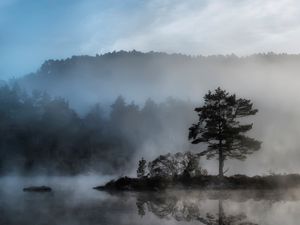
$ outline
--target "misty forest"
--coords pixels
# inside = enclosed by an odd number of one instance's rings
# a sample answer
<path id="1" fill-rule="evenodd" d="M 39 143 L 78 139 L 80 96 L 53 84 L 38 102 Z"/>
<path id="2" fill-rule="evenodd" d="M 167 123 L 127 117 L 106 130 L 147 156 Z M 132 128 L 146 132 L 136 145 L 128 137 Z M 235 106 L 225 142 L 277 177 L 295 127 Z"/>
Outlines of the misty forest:
<path id="1" fill-rule="evenodd" d="M 219 87 L 221 76 L 227 76 L 229 80 L 238 79 L 240 84 L 237 88 L 226 83 L 219 88 L 227 87 L 233 94 L 249 98 L 249 105 L 244 108 L 255 106 L 248 113 L 250 117 L 245 119 L 248 123 L 239 127 L 241 132 L 251 131 L 253 138 L 264 144 L 258 154 L 266 160 L 266 165 L 260 165 L 255 159 L 246 166 L 252 169 L 245 172 L 242 163 L 229 169 L 229 173 L 263 174 L 275 170 L 274 165 L 281 167 L 280 172 L 286 171 L 284 162 L 269 157 L 274 150 L 276 141 L 286 142 L 277 130 L 283 130 L 285 125 L 290 126 L 288 135 L 297 136 L 297 120 L 293 111 L 287 111 L 285 107 L 293 106 L 298 111 L 295 104 L 296 99 L 292 99 L 294 88 L 289 88 L 290 97 L 280 96 L 273 87 L 268 87 L 251 92 L 245 85 L 256 79 L 267 79 L 269 70 L 279 74 L 280 70 L 291 69 L 290 74 L 284 74 L 288 78 L 294 76 L 292 69 L 297 67 L 297 62 L 300 57 L 291 55 L 259 54 L 244 58 L 239 58 L 233 55 L 228 56 L 194 57 L 182 55 L 170 55 L 162 53 L 143 53 L 135 51 L 131 52 L 115 52 L 93 57 L 89 56 L 72 57 L 65 60 L 47 60 L 37 72 L 2 83 L 1 88 L 1 153 L 0 170 L 1 174 L 11 173 L 52 174 L 74 174 L 99 172 L 103 174 L 113 174 L 123 172 L 134 174 L 138 160 L 143 157 L 150 161 L 162 154 L 192 151 L 190 152 L 197 153 L 207 150 L 204 141 L 197 138 L 191 126 L 197 119 L 201 105 L 208 90 L 206 85 L 213 91 Z M 283 147 L 297 150 L 297 139 Z M 244 81 L 243 76 L 251 70 L 253 78 Z M 189 137 L 203 143 L 195 146 L 188 141 Z M 241 111 L 236 120 L 242 120 L 238 117 L 245 117 L 247 112 Z M 161 81 L 170 80 L 171 86 Z M 275 106 L 279 100 L 283 107 Z M 279 118 L 283 120 L 279 123 L 274 123 Z M 240 157 L 231 157 L 236 153 L 232 153 L 229 159 Z M 261 74 L 262 69 L 267 74 Z M 208 164 L 202 159 L 201 163 Z M 263 99 L 258 97 L 263 94 Z M 279 156 L 284 153 L 278 152 Z"/>
<path id="2" fill-rule="evenodd" d="M 299 16 L 300 2 L 293 0 L 263 0 L 159 1 L 117 0 L 111 1 L 81 0 L 65 1 L 1 0 L 0 5 L 0 170 L 0 225 L 188 225 L 297 225 L 300 220 L 300 79 Z"/>
<path id="3" fill-rule="evenodd" d="M 6 186 L 13 190 L 20 185 L 24 192 L 45 193 L 79 187 L 73 194 L 79 194 L 87 188 L 106 192 L 115 191 L 119 192 L 136 191 L 141 192 L 131 200 L 136 199 L 136 210 L 141 218 L 151 213 L 162 219 L 195 222 L 206 224 L 253 224 L 243 212 L 226 211 L 228 207 L 224 208 L 228 194 L 232 205 L 236 204 L 233 199 L 234 192 L 224 194 L 222 190 L 239 190 L 238 199 L 262 198 L 264 203 L 269 201 L 264 195 L 264 191 L 272 191 L 274 198 L 282 199 L 287 197 L 278 197 L 278 190 L 295 188 L 300 185 L 300 177 L 295 170 L 290 170 L 282 161 L 270 160 L 271 154 L 282 154 L 274 152 L 276 139 L 284 138 L 275 129 L 283 129 L 281 124 L 275 124 L 279 119 L 297 129 L 297 118 L 291 116 L 297 109 L 288 112 L 286 106 L 295 104 L 293 100 L 288 99 L 281 103 L 285 108 L 277 107 L 271 96 L 276 96 L 276 103 L 281 97 L 273 87 L 262 86 L 262 90 L 253 92 L 244 85 L 256 79 L 268 79 L 268 73 L 262 74 L 260 70 L 280 72 L 288 67 L 291 72 L 285 76 L 294 76 L 291 68 L 297 68 L 300 57 L 295 55 L 258 54 L 243 58 L 232 55 L 226 56 L 194 57 L 177 54 L 130 52 L 122 51 L 93 56 L 76 56 L 63 60 L 48 60 L 34 73 L 2 82 L 0 89 L 0 126 L 1 130 L 0 151 L 0 173 Z M 93 218 L 98 222 L 104 219 L 76 205 L 66 206 L 61 209 L 72 214 L 71 224 L 76 220 L 83 221 Z M 4 224 L 24 222 L 30 224 L 30 219 L 23 216 L 21 220 L 12 220 L 11 213 L 16 213 L 24 207 L 14 209 L 4 210 Z M 218 200 L 218 209 L 215 215 L 202 212 L 201 204 L 202 198 L 212 202 Z M 239 79 L 241 87 L 221 82 L 223 76 L 230 80 Z M 241 77 L 251 69 L 254 75 L 245 82 Z M 199 193 L 184 193 L 188 190 L 203 190 Z M 297 146 L 297 138 L 286 147 Z M 83 210 L 80 217 L 74 214 L 74 210 Z M 46 200 L 59 205 L 57 198 Z M 56 212 L 52 210 L 46 215 L 52 218 Z M 53 223 L 63 223 L 63 216 Z M 163 197 L 158 193 L 167 191 L 168 195 Z M 198 203 L 193 203 L 194 195 L 198 196 Z M 69 199 L 74 195 L 64 194 L 64 198 Z M 12 200 L 6 197 L 3 205 Z M 259 158 L 265 159 L 263 164 L 259 164 Z M 105 197 L 106 201 L 113 204 L 110 198 Z M 108 223 L 112 223 L 112 218 L 107 218 Z M 266 91 L 261 99 L 261 91 Z M 252 194 L 247 190 L 256 190 Z M 118 210 L 112 205 L 112 211 Z M 30 209 L 41 215 L 36 209 Z M 182 203 L 184 208 L 178 208 Z M 64 186 L 57 187 L 57 183 Z"/>
<path id="4" fill-rule="evenodd" d="M 105 174 L 117 173 L 129 167 L 135 162 L 133 157 L 138 151 L 141 143 L 145 140 L 156 142 L 160 140 L 160 133 L 163 128 L 162 122 L 170 125 L 181 119 L 182 115 L 188 116 L 191 103 L 177 100 L 171 98 L 159 104 L 150 99 L 146 100 L 145 104 L 141 107 L 133 103 L 127 104 L 122 96 L 118 97 L 112 104 L 109 109 L 103 109 L 99 103 L 94 105 L 83 115 L 78 114 L 69 104 L 66 100 L 60 97 L 51 97 L 45 92 L 34 91 L 29 95 L 16 85 L 10 87 L 5 85 L 1 87 L 1 130 L 2 134 L 1 143 L 1 174 L 10 173 L 17 173 L 32 174 L 36 173 L 55 174 L 66 174 L 73 175 L 86 172 L 99 172 Z"/>

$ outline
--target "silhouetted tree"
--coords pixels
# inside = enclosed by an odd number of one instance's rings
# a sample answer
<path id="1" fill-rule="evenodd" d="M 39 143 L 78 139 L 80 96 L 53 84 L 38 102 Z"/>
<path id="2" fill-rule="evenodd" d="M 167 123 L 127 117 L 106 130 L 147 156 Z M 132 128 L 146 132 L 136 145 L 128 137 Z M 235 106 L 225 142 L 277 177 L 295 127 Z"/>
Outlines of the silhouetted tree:
<path id="1" fill-rule="evenodd" d="M 200 156 L 197 154 L 193 154 L 189 152 L 188 152 L 187 156 L 188 158 L 188 162 L 186 167 L 183 172 L 186 176 L 191 177 L 197 175 L 195 176 L 207 175 L 207 171 L 205 169 L 201 169 L 201 167 L 199 165 L 199 160 Z"/>
<path id="2" fill-rule="evenodd" d="M 198 176 L 206 174 L 206 170 L 202 169 L 199 165 L 199 158 L 200 158 L 199 154 L 193 154 L 190 152 L 183 153 L 179 152 L 174 154 L 169 153 L 165 155 L 161 155 L 159 156 L 148 164 L 149 174 L 150 177 L 162 177 L 166 178 L 167 177 L 171 178 L 177 176 L 181 176 L 183 175 L 192 177 L 193 176 L 198 175 Z"/>
<path id="3" fill-rule="evenodd" d="M 239 119 L 245 117 L 256 114 L 258 110 L 253 108 L 253 104 L 248 99 L 237 98 L 219 87 L 213 94 L 210 90 L 204 97 L 204 105 L 195 109 L 198 114 L 199 118 L 198 122 L 189 128 L 189 138 L 193 144 L 197 144 L 203 142 L 208 144 L 208 148 L 204 153 L 206 154 L 208 159 L 218 155 L 219 165 L 219 176 L 223 178 L 223 173 L 224 161 L 229 158 L 244 160 L 246 159 L 246 155 L 252 153 L 260 148 L 261 144 L 260 142 L 252 138 L 245 136 L 244 134 L 251 129 L 253 124 L 241 124 Z"/>
<path id="4" fill-rule="evenodd" d="M 143 157 L 139 162 L 138 168 L 137 171 L 137 177 L 140 178 L 145 176 L 146 174 L 146 165 L 147 163 L 145 159 Z"/>

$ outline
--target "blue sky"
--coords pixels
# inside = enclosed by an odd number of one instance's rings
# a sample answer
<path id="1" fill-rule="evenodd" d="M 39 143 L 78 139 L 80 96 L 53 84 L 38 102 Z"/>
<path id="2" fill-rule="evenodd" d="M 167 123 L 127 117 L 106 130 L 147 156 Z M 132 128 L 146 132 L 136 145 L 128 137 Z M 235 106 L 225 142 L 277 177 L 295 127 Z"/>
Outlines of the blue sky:
<path id="1" fill-rule="evenodd" d="M 126 32 L 121 30 L 128 25 L 122 26 L 125 14 L 130 14 L 132 10 L 138 10 L 139 5 L 138 1 L 100 1 L 58 0 L 0 0 L 0 54 L 1 58 L 0 67 L 0 77 L 4 77 L 19 76 L 23 74 L 35 71 L 43 61 L 49 58 L 65 58 L 77 54 L 93 54 L 106 52 L 113 43 L 113 41 Z"/>
<path id="2" fill-rule="evenodd" d="M 58 59 L 83 54 L 93 55 L 121 49 L 128 50 L 178 52 L 195 55 L 228 54 L 246 55 L 258 52 L 277 52 L 300 53 L 300 25 L 300 2 L 295 0 L 187 0 L 183 1 L 179 0 L 111 0 L 107 1 L 91 0 L 0 0 L 0 78 L 17 77 L 27 73 L 36 71 L 43 61 L 50 58 Z"/>

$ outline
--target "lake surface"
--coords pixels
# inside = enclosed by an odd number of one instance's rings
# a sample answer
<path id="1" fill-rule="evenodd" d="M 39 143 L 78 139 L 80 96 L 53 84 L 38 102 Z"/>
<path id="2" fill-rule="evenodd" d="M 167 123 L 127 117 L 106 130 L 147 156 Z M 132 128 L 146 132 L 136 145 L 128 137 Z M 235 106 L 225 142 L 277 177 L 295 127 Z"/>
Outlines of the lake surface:
<path id="1" fill-rule="evenodd" d="M 51 225 L 87 225 L 91 224 L 108 225 L 128 224 L 133 225 L 155 225 L 159 224 L 174 225 L 178 224 L 235 225 L 270 224 L 275 225 L 295 225 L 300 223 L 300 190 L 294 189 L 287 191 L 203 191 L 196 190 L 176 191 L 169 191 L 153 193 L 141 193 L 133 192 L 111 193 L 93 190 L 92 187 L 104 183 L 109 177 L 84 177 L 68 178 L 64 177 L 46 178 L 39 177 L 33 178 L 6 177 L 0 179 L 0 225 L 7 225 Z M 54 190 L 50 193 L 31 193 L 23 192 L 22 188 L 31 185 L 50 185 Z"/>

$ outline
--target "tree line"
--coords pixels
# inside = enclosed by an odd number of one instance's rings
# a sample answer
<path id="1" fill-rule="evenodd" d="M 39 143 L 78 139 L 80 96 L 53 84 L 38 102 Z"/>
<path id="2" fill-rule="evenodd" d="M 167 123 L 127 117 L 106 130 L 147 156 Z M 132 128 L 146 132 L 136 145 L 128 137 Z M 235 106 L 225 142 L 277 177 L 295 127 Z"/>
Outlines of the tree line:
<path id="1" fill-rule="evenodd" d="M 140 166 L 139 176 L 145 176 L 144 170 L 148 169 L 149 176 L 180 175 L 184 173 L 195 174 L 200 174 L 202 168 L 198 166 L 199 157 L 206 155 L 208 159 L 216 156 L 219 161 L 219 175 L 223 176 L 224 161 L 230 158 L 244 160 L 248 154 L 256 152 L 262 143 L 245 135 L 252 128 L 252 124 L 243 124 L 241 118 L 257 114 L 257 112 L 250 100 L 238 98 L 219 88 L 212 92 L 208 92 L 204 97 L 204 104 L 200 107 L 194 108 L 198 115 L 198 120 L 188 130 L 188 126 L 192 119 L 191 113 L 192 103 L 171 98 L 162 103 L 158 104 L 149 99 L 141 106 L 133 103 L 127 104 L 122 96 L 116 99 L 109 109 L 102 108 L 100 104 L 96 104 L 84 115 L 80 115 L 70 107 L 69 103 L 63 98 L 50 96 L 44 92 L 35 91 L 29 94 L 16 85 L 9 86 L 3 85 L 0 90 L 0 173 L 15 172 L 29 172 L 77 174 L 82 172 L 97 171 L 104 173 L 116 173 L 130 168 L 136 163 L 135 155 L 139 155 L 147 143 L 156 144 L 155 148 L 158 153 L 169 152 L 178 152 L 178 145 L 175 141 L 180 138 L 186 139 L 186 134 L 193 144 L 205 143 L 197 153 L 184 152 L 191 148 L 186 145 L 189 149 L 180 149 L 180 153 L 162 155 L 150 162 L 146 168 L 146 163 L 142 159 Z"/>
<path id="2" fill-rule="evenodd" d="M 108 174 L 119 172 L 129 168 L 134 164 L 134 156 L 143 146 L 144 141 L 151 141 L 158 144 L 164 129 L 168 129 L 181 132 L 181 125 L 171 125 L 176 123 L 182 115 L 188 115 L 190 103 L 173 99 L 169 99 L 159 104 L 149 99 L 141 106 L 133 103 L 127 104 L 122 96 L 116 99 L 109 109 L 103 107 L 99 104 L 95 104 L 85 115 L 80 115 L 70 107 L 69 103 L 65 99 L 58 97 L 52 97 L 44 92 L 35 91 L 29 94 L 16 85 L 7 86 L 0 87 L 0 173 L 18 172 L 27 173 L 43 173 L 78 174 L 76 173 L 95 171 Z M 171 110 L 175 113 L 170 115 Z"/>

